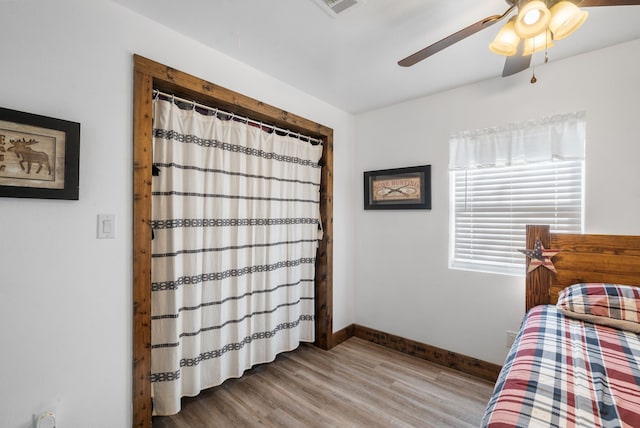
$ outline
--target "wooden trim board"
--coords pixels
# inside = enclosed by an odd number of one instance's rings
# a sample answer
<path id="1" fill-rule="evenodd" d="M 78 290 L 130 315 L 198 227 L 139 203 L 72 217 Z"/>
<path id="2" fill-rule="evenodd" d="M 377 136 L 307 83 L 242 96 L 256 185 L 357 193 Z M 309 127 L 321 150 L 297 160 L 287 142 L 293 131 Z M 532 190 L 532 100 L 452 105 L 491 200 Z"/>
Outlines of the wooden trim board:
<path id="1" fill-rule="evenodd" d="M 338 331 L 333 333 L 332 343 L 336 346 L 341 343 L 349 339 L 350 338 L 355 336 L 355 324 L 352 324 Z"/>
<path id="2" fill-rule="evenodd" d="M 353 326 L 354 336 L 431 362 L 440 365 L 445 366 L 470 375 L 493 382 L 497 381 L 501 366 L 464 355 L 443 349 L 370 328 L 355 324 Z"/>

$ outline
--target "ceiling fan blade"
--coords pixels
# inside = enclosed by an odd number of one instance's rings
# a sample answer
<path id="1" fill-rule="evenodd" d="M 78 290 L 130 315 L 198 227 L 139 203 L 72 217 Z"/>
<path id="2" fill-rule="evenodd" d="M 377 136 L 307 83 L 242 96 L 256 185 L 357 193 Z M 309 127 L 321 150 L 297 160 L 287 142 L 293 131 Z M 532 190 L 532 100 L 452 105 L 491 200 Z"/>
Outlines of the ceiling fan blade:
<path id="1" fill-rule="evenodd" d="M 577 2 L 577 5 L 581 7 L 587 7 L 608 6 L 615 6 L 636 5 L 640 5 L 640 0 L 583 0 Z"/>
<path id="2" fill-rule="evenodd" d="M 411 55 L 399 61 L 398 65 L 405 67 L 411 66 L 448 47 L 500 21 L 515 9 L 515 6 L 511 6 L 506 12 L 501 15 L 493 15 L 466 27 Z"/>
<path id="3" fill-rule="evenodd" d="M 531 55 L 523 56 L 522 54 L 523 48 L 523 44 L 524 43 L 520 42 L 516 54 L 511 56 L 506 57 L 505 64 L 502 74 L 502 77 L 506 77 L 520 72 L 529 68 L 531 61 Z"/>

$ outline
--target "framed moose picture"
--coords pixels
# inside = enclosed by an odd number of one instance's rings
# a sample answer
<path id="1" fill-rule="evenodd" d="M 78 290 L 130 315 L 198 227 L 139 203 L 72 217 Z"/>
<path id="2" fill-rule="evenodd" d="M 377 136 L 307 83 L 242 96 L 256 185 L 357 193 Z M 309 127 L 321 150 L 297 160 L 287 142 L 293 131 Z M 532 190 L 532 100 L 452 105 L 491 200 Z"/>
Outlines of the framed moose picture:
<path id="1" fill-rule="evenodd" d="M 79 199 L 79 155 L 80 123 L 72 122 L 8 109 L 0 108 L 0 196 L 27 198 L 62 199 L 75 200 Z"/>

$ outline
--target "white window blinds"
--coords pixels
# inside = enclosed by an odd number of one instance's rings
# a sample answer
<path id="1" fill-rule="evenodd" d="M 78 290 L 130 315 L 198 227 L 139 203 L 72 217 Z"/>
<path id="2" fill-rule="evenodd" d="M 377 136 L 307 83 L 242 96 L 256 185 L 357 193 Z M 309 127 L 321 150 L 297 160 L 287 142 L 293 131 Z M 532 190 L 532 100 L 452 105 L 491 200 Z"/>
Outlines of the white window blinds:
<path id="1" fill-rule="evenodd" d="M 450 142 L 451 196 L 451 222 L 450 267 L 510 274 L 524 274 L 524 256 L 516 250 L 525 248 L 525 225 L 530 224 L 549 224 L 554 232 L 581 233 L 583 224 L 584 112 L 550 118 L 506 127 L 460 134 L 452 137 Z"/>

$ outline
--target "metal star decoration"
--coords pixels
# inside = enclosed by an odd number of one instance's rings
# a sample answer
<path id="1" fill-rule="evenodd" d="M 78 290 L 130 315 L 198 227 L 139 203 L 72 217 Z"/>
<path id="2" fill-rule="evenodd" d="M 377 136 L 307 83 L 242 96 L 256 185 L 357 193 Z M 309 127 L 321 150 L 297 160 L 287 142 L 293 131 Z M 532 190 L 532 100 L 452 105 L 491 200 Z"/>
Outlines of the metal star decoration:
<path id="1" fill-rule="evenodd" d="M 545 249 L 539 239 L 537 239 L 534 246 L 534 249 L 530 250 L 517 250 L 526 255 L 530 260 L 527 272 L 531 272 L 540 266 L 543 266 L 548 269 L 557 274 L 557 272 L 551 260 L 551 258 L 558 254 L 562 250 L 552 249 Z"/>

